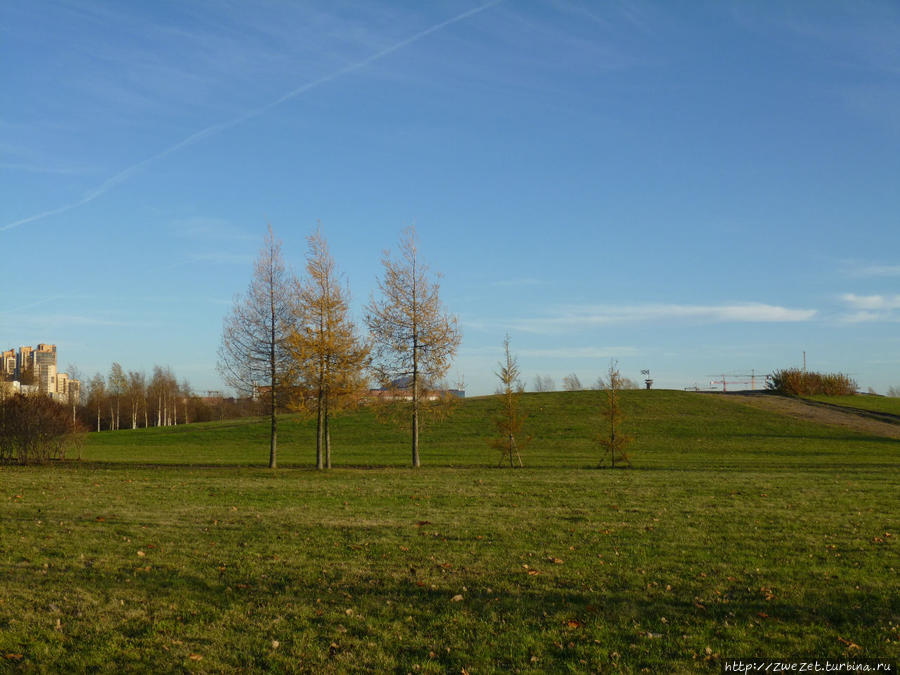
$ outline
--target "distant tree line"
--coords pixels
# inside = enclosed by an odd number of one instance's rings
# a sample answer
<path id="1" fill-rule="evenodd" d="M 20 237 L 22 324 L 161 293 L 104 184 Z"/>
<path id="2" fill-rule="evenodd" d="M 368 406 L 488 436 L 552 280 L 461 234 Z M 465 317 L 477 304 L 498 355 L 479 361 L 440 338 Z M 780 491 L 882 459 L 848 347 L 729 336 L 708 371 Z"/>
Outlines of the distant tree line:
<path id="1" fill-rule="evenodd" d="M 75 405 L 77 418 L 85 429 L 96 432 L 103 431 L 168 426 L 260 414 L 260 402 L 251 400 L 220 397 L 202 397 L 195 393 L 186 379 L 179 381 L 170 367 L 154 366 L 149 375 L 145 371 L 127 370 L 115 361 L 107 374 L 97 373 L 86 382 Z"/>

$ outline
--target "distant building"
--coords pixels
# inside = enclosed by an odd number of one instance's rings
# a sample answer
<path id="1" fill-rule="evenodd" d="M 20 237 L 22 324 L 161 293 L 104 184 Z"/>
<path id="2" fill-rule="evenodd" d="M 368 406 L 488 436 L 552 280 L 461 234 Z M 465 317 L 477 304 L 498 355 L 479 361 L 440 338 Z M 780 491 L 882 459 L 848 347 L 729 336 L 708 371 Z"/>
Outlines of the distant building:
<path id="1" fill-rule="evenodd" d="M 391 382 L 388 386 L 369 390 L 369 397 L 386 401 L 400 400 L 411 401 L 412 397 L 411 387 L 412 383 L 412 377 L 402 377 Z M 420 399 L 430 401 L 438 400 L 446 395 L 458 398 L 465 398 L 465 390 L 434 387 L 427 383 L 421 383 L 420 388 Z"/>
<path id="2" fill-rule="evenodd" d="M 21 346 L 17 351 L 10 349 L 0 353 L 0 379 L 9 379 L 11 375 L 16 386 L 15 391 L 23 394 L 40 393 L 46 394 L 61 402 L 77 401 L 80 395 L 80 381 L 69 378 L 67 373 L 57 373 L 57 347 L 53 344 L 39 343 L 36 348 L 29 346 Z M 27 384 L 21 384 L 27 372 L 31 374 L 32 381 Z"/>
<path id="3" fill-rule="evenodd" d="M 32 369 L 32 360 L 31 356 L 34 350 L 31 346 L 21 346 L 18 351 L 16 362 L 16 368 L 15 379 L 21 381 L 26 370 Z"/>
<path id="4" fill-rule="evenodd" d="M 16 353 L 14 349 L 10 349 L 1 353 L 0 356 L 0 380 L 15 378 L 16 372 Z"/>
<path id="5" fill-rule="evenodd" d="M 33 369 L 35 378 L 41 392 L 51 395 L 57 393 L 57 385 L 56 381 L 57 371 L 57 356 L 56 345 L 38 344 L 37 349 L 32 353 Z"/>

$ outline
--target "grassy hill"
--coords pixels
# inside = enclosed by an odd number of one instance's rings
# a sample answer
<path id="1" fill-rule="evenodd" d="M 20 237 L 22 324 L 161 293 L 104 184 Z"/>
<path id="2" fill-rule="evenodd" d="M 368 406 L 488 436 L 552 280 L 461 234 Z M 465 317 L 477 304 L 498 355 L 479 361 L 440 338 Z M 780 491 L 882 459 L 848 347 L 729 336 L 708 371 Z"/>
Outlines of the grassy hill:
<path id="1" fill-rule="evenodd" d="M 50 467 L 0 467 L 0 669 L 46 672 L 463 672 L 720 672 L 725 658 L 761 656 L 783 659 L 900 658 L 900 522 L 896 501 L 900 483 L 900 441 L 793 419 L 719 396 L 660 391 L 631 391 L 624 395 L 634 444 L 635 470 L 599 471 L 593 437 L 600 423 L 597 392 L 526 395 L 534 441 L 524 453 L 525 470 L 495 469 L 498 457 L 487 447 L 489 399 L 469 399 L 450 421 L 424 430 L 421 470 L 409 470 L 406 433 L 378 425 L 365 410 L 335 421 L 335 470 L 315 472 L 312 423 L 290 418 L 281 425 L 281 470 L 267 470 L 266 423 L 255 420 L 90 435 L 83 460 Z"/>
<path id="2" fill-rule="evenodd" d="M 835 429 L 757 409 L 720 396 L 660 390 L 622 392 L 627 431 L 636 436 L 632 451 L 637 468 L 711 468 L 767 466 L 808 466 L 883 462 L 882 448 L 897 446 L 889 439 Z M 269 422 L 265 419 L 242 420 L 90 434 L 82 457 L 87 460 L 176 464 L 267 465 Z M 603 427 L 601 391 L 526 393 L 521 407 L 529 416 L 525 429 L 534 439 L 522 452 L 527 467 L 595 467 L 601 458 L 594 438 Z M 426 425 L 421 436 L 422 461 L 425 466 L 496 466 L 499 457 L 486 443 L 494 431 L 490 418 L 496 404 L 491 397 L 468 399 L 447 421 Z M 335 418 L 332 428 L 333 459 L 336 466 L 405 466 L 409 464 L 409 430 L 377 422 L 372 412 L 366 409 Z M 286 414 L 279 419 L 279 463 L 283 466 L 313 465 L 315 455 L 315 422 Z"/>

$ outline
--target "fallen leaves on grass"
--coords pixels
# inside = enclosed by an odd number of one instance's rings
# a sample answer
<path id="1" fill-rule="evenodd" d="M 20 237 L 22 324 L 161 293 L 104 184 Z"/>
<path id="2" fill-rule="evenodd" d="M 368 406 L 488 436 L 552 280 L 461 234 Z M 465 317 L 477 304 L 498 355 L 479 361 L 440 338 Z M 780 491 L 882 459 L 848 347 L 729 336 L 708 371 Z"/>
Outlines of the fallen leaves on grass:
<path id="1" fill-rule="evenodd" d="M 193 653 L 189 655 L 189 659 L 193 661 L 199 661 L 203 659 L 203 656 L 199 654 Z"/>
<path id="2" fill-rule="evenodd" d="M 847 646 L 847 650 L 861 650 L 862 648 L 857 644 L 849 640 L 845 639 L 840 636 L 837 636 L 838 641 Z"/>
<path id="3" fill-rule="evenodd" d="M 4 656 L 5 659 L 13 661 L 20 661 L 24 658 L 23 654 L 17 653 L 6 653 Z"/>

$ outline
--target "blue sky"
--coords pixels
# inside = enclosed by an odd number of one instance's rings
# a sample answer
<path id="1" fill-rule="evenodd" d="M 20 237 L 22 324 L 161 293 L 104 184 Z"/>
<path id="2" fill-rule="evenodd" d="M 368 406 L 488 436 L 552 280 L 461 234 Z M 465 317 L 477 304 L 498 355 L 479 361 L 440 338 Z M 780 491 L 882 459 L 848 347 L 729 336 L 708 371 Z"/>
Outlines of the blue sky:
<path id="1" fill-rule="evenodd" d="M 387 2 L 11 1 L 0 7 L 0 346 L 56 342 L 61 368 L 72 362 L 89 375 L 117 361 L 130 370 L 168 364 L 198 390 L 222 388 L 215 366 L 223 319 L 235 294 L 245 289 L 268 222 L 283 241 L 287 263 L 302 269 L 306 237 L 319 222 L 350 285 L 357 319 L 375 284 L 382 249 L 395 247 L 405 226 L 416 225 L 422 256 L 442 276 L 442 299 L 463 325 L 463 342 L 450 378 L 463 377 L 470 394 L 491 393 L 506 331 L 529 386 L 538 373 L 560 381 L 571 371 L 591 385 L 615 357 L 624 375 L 636 380 L 647 367 L 660 387 L 707 386 L 717 373 L 762 373 L 807 362 L 811 369 L 846 372 L 882 393 L 900 380 L 900 9 L 894 2 L 590 2 L 579 0 Z"/>

